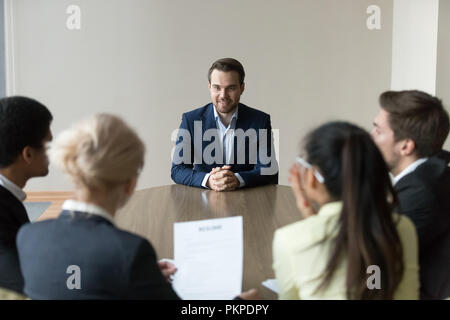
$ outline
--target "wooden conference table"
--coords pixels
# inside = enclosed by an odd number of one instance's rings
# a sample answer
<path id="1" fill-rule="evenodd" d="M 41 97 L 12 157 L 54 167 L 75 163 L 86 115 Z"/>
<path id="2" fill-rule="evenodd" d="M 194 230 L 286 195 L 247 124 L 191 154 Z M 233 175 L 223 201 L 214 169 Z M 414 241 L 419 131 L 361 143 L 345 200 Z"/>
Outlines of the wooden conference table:
<path id="1" fill-rule="evenodd" d="M 261 297 L 268 299 L 276 299 L 277 295 L 261 285 L 262 281 L 274 277 L 272 266 L 272 242 L 274 231 L 278 228 L 302 219 L 296 207 L 295 199 L 289 186 L 272 185 L 227 192 L 216 192 L 209 190 L 178 185 L 171 185 L 141 190 L 136 192 L 126 206 L 116 214 L 116 222 L 119 227 L 138 234 L 148 239 L 156 250 L 158 258 L 173 258 L 173 223 L 178 222 L 238 216 L 243 216 L 244 244 L 243 291 L 256 287 Z"/>

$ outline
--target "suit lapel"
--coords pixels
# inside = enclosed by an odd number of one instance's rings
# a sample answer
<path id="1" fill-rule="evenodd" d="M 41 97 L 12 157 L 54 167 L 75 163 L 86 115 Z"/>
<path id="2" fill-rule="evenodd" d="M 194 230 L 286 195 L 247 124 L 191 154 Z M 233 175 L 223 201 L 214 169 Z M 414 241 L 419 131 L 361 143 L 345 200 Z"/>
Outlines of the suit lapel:
<path id="1" fill-rule="evenodd" d="M 245 132 L 248 130 L 250 125 L 249 120 L 247 109 L 245 105 L 241 104 L 239 104 L 238 119 L 237 117 L 236 126 L 235 130 L 236 129 L 241 129 Z M 242 145 L 242 144 L 238 146 L 237 141 L 237 137 L 235 136 L 233 140 L 234 140 L 233 147 L 233 154 L 234 160 L 232 168 L 233 171 L 237 170 L 235 168 L 243 164 L 238 164 L 238 157 L 237 159 L 238 152 L 237 152 L 240 148 L 244 148 L 245 152 L 245 158 L 248 154 L 248 145 L 244 140 L 244 145 Z"/>
<path id="2" fill-rule="evenodd" d="M 217 129 L 216 123 L 215 121 L 213 108 L 214 108 L 212 103 L 210 103 L 206 109 L 202 117 L 202 133 L 204 134 L 205 131 L 209 129 Z"/>
<path id="3" fill-rule="evenodd" d="M 211 102 L 207 107 L 202 117 L 202 153 L 209 144 L 213 143 L 214 140 L 208 141 L 203 140 L 204 135 L 206 131 L 212 129 L 217 130 L 217 127 L 214 115 L 214 109 L 213 111 L 214 106 Z M 217 165 L 210 165 L 205 163 L 209 171 L 210 170 Z M 211 154 L 214 158 L 215 156 L 215 150 L 213 150 Z M 204 158 L 203 161 L 204 163 Z"/>

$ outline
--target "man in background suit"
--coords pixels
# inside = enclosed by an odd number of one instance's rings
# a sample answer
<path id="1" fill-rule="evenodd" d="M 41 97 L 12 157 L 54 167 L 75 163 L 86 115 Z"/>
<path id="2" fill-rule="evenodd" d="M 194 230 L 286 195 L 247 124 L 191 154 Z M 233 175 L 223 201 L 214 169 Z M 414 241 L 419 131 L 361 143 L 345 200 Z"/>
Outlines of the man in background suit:
<path id="1" fill-rule="evenodd" d="M 174 182 L 190 186 L 209 188 L 216 191 L 227 191 L 239 188 L 278 183 L 278 166 L 272 144 L 270 115 L 263 112 L 249 107 L 239 102 L 245 87 L 244 79 L 245 75 L 244 69 L 240 62 L 231 58 L 223 58 L 213 63 L 208 74 L 208 84 L 212 102 L 202 107 L 183 114 L 178 134 L 174 156 L 172 163 L 171 176 Z"/>
<path id="2" fill-rule="evenodd" d="M 26 194 L 22 189 L 30 178 L 40 176 L 46 176 L 48 172 L 48 159 L 46 153 L 46 144 L 52 140 L 50 126 L 52 119 L 52 115 L 46 107 L 37 101 L 24 97 L 17 96 L 0 99 L 0 287 L 22 293 L 24 283 L 19 263 L 16 244 L 16 236 L 20 227 L 29 221 L 27 213 L 22 202 L 26 199 Z"/>
<path id="3" fill-rule="evenodd" d="M 419 259 L 421 283 L 421 299 L 444 299 L 450 296 L 450 169 L 449 165 L 450 153 L 442 149 L 449 132 L 449 117 L 440 100 L 421 91 L 389 91 L 381 94 L 379 101 L 381 109 L 375 119 L 372 134 L 374 140 L 379 147 L 391 171 L 394 186 L 397 192 L 400 212 L 408 216 L 414 223 L 417 230 L 419 242 Z"/>

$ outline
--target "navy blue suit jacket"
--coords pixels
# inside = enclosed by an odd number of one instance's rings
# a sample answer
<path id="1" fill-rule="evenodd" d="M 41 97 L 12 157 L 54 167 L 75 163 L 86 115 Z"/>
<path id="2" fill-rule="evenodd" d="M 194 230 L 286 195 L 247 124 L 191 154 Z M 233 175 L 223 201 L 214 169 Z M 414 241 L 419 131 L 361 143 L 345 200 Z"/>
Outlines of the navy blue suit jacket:
<path id="1" fill-rule="evenodd" d="M 256 161 L 252 161 L 252 151 L 249 137 L 238 141 L 237 137 L 234 138 L 234 160 L 231 166 L 231 171 L 235 173 L 239 173 L 245 183 L 245 187 L 249 187 L 268 184 L 274 184 L 278 183 L 278 165 L 275 158 L 271 136 L 271 126 L 270 115 L 258 110 L 249 107 L 243 104 L 239 104 L 238 111 L 238 116 L 235 129 L 241 129 L 245 132 L 250 129 L 254 129 L 256 133 L 257 145 L 256 143 L 257 150 L 254 151 Z M 201 131 L 202 137 L 208 129 L 217 129 L 214 115 L 213 104 L 210 103 L 205 106 L 183 114 L 180 129 L 189 134 L 190 139 L 186 139 L 181 135 L 179 130 L 177 139 L 174 159 L 172 163 L 171 176 L 175 183 L 191 186 L 200 187 L 205 175 L 215 167 L 224 165 L 223 161 L 211 163 L 206 163 L 203 154 L 206 148 L 215 141 L 214 137 L 209 141 L 205 141 L 201 138 L 201 146 L 195 144 L 196 138 L 194 134 L 194 121 L 201 121 Z M 260 129 L 268 130 L 266 136 L 262 135 L 267 150 L 261 149 L 262 143 L 259 134 Z M 274 174 L 261 174 L 261 168 L 267 170 L 272 166 L 276 170 L 271 170 Z M 244 161 L 238 161 L 239 150 L 244 150 L 245 157 Z M 185 150 L 181 146 L 189 146 L 190 155 L 184 155 Z M 178 154 L 179 159 L 183 158 L 183 162 L 174 160 Z M 201 154 L 201 161 L 195 161 L 196 158 L 199 159 Z M 264 158 L 260 157 L 260 150 Z M 215 156 L 214 149 L 211 154 Z M 188 161 L 184 161 L 187 157 Z"/>
<path id="2" fill-rule="evenodd" d="M 159 270 L 155 251 L 147 240 L 137 235 L 119 229 L 102 217 L 85 213 L 64 211 L 57 219 L 49 220 L 22 226 L 17 236 L 17 241 L 20 263 L 25 282 L 24 293 L 33 299 L 178 299 L 177 295 Z M 80 268 L 81 289 L 68 289 L 67 280 L 73 275 L 73 271 L 67 273 L 67 268 L 73 264 Z"/>

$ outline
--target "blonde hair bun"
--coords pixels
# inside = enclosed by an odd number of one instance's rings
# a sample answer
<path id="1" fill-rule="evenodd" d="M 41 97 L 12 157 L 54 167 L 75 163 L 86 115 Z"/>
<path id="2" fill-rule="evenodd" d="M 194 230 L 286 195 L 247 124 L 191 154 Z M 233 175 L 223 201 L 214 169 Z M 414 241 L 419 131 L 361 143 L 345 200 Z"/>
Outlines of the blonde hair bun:
<path id="1" fill-rule="evenodd" d="M 114 115 L 102 113 L 97 114 L 78 123 L 61 133 L 56 139 L 49 153 L 51 161 L 68 174 L 76 184 L 87 189 L 100 188 L 112 188 L 121 184 L 138 175 L 144 164 L 145 146 L 134 130 L 130 127 L 120 118 Z"/>

